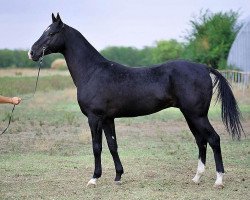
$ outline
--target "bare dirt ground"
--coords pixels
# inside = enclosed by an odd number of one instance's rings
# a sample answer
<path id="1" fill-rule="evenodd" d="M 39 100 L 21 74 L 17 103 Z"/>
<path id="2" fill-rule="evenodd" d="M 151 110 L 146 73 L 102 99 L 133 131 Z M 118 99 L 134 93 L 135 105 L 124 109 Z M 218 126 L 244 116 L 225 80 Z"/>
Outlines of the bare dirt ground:
<path id="1" fill-rule="evenodd" d="M 112 182 L 115 175 L 114 165 L 104 138 L 102 159 L 103 163 L 103 174 L 95 188 L 87 188 L 86 184 L 93 174 L 93 159 L 90 134 L 86 118 L 81 114 L 76 102 L 76 94 L 74 89 L 66 89 L 62 91 L 39 92 L 32 101 L 26 102 L 17 107 L 14 118 L 9 131 L 0 137 L 0 199 L 109 199 L 243 199 L 249 199 L 250 175 L 250 144 L 249 140 L 250 128 L 249 98 L 239 92 L 241 106 L 245 120 L 243 124 L 247 137 L 240 141 L 233 141 L 225 130 L 220 118 L 219 106 L 211 108 L 211 122 L 221 137 L 222 150 L 226 172 L 224 182 L 226 188 L 219 190 L 213 188 L 215 177 L 215 169 L 212 151 L 208 148 L 206 171 L 201 183 L 196 186 L 191 180 L 196 172 L 198 151 L 193 137 L 184 119 L 178 110 L 167 110 L 150 116 L 116 120 L 116 125 L 120 156 L 125 170 L 121 186 L 117 186 Z M 10 106 L 1 106 L 0 128 L 6 126 Z"/>

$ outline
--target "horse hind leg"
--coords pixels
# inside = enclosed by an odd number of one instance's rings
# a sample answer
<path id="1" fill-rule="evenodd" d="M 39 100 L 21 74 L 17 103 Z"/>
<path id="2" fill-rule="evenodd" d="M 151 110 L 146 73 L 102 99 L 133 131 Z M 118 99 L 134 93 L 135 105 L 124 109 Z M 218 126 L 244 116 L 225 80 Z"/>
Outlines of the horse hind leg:
<path id="1" fill-rule="evenodd" d="M 193 179 L 192 179 L 194 183 L 198 184 L 199 183 L 203 173 L 205 172 L 206 155 L 207 147 L 207 141 L 203 136 L 199 134 L 199 131 L 197 131 L 194 124 L 188 119 L 187 120 L 188 124 L 190 129 L 194 136 L 199 150 L 198 160 L 198 164 L 196 173 Z"/>
<path id="2" fill-rule="evenodd" d="M 200 183 L 200 180 L 202 175 L 205 171 L 206 155 L 207 144 L 206 140 L 198 141 L 199 139 L 197 140 L 196 138 L 196 142 L 197 144 L 199 149 L 198 164 L 197 171 L 193 179 L 192 179 L 196 184 Z"/>
<path id="3" fill-rule="evenodd" d="M 222 158 L 220 143 L 220 138 L 211 125 L 206 115 L 202 117 L 186 117 L 187 120 L 193 129 L 196 130 L 199 135 L 205 139 L 202 141 L 207 141 L 212 149 L 213 151 L 215 161 L 216 169 L 216 173 L 217 177 L 215 182 L 214 187 L 218 188 L 222 188 L 224 187 L 223 183 L 223 179 L 224 169 Z M 203 146 L 205 142 L 201 142 L 198 139 L 199 142 L 197 143 L 199 148 L 199 156 L 201 153 L 201 156 L 200 169 L 196 170 L 198 171 L 198 176 L 196 176 L 194 181 L 195 181 L 200 178 L 200 172 L 204 170 L 205 165 L 205 161 L 204 159 L 204 163 L 202 161 L 202 157 L 205 158 L 204 154 L 205 146 L 201 147 Z M 204 167 L 201 165 L 204 164 Z M 200 142 L 200 145 L 198 143 Z M 199 164 L 198 167 L 199 169 Z"/>

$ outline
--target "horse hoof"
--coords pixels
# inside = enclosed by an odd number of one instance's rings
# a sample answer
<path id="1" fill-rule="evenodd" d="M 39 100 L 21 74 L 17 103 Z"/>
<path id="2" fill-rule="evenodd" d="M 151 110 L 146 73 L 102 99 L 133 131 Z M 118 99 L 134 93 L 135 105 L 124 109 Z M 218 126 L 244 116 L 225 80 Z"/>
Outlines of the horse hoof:
<path id="1" fill-rule="evenodd" d="M 87 183 L 87 187 L 91 186 L 96 187 L 96 180 L 98 179 L 95 178 L 94 178 L 90 179 L 91 180 Z"/>
<path id="2" fill-rule="evenodd" d="M 224 185 L 222 184 L 216 184 L 215 183 L 214 188 L 219 189 L 223 189 L 224 187 Z"/>
<path id="3" fill-rule="evenodd" d="M 121 181 L 115 181 L 115 185 L 119 185 L 120 186 L 121 185 Z"/>
<path id="4" fill-rule="evenodd" d="M 200 182 L 200 180 L 196 178 L 193 178 L 192 180 L 195 184 L 199 184 Z"/>

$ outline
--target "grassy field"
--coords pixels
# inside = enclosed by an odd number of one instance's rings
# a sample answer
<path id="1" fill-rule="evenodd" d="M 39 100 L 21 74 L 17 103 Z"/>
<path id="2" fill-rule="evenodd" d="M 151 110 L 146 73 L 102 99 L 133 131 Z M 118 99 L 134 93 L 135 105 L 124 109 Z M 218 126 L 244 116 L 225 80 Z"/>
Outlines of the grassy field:
<path id="1" fill-rule="evenodd" d="M 0 95 L 9 96 L 21 96 L 26 98 L 28 96 L 25 94 L 29 94 L 33 93 L 37 77 L 38 69 L 26 69 L 12 68 L 10 69 L 0 69 Z M 42 67 L 40 74 L 37 91 L 41 91 L 46 92 L 53 90 L 61 90 L 67 88 L 74 88 L 73 82 L 68 71 L 57 70 L 49 69 L 43 69 Z M 27 95 L 30 96 L 32 95 Z"/>
<path id="2" fill-rule="evenodd" d="M 176 109 L 171 108 L 149 116 L 134 118 L 116 119 L 116 125 L 120 156 L 125 170 L 122 180 L 122 185 L 118 186 L 113 183 L 115 172 L 113 162 L 105 141 L 102 154 L 103 174 L 99 180 L 96 188 L 87 188 L 86 185 L 92 175 L 94 163 L 92 154 L 91 139 L 86 117 L 82 115 L 76 101 L 76 92 L 73 85 L 68 76 L 55 75 L 53 76 L 43 76 L 39 82 L 39 90 L 34 99 L 27 101 L 23 101 L 21 105 L 17 106 L 11 127 L 6 134 L 0 136 L 0 199 L 63 199 L 67 200 L 84 199 L 203 199 L 249 199 L 250 175 L 250 143 L 249 139 L 250 127 L 250 91 L 245 91 L 244 96 L 242 91 L 235 90 L 244 119 L 243 124 L 247 136 L 240 141 L 233 141 L 225 130 L 220 118 L 220 106 L 212 104 L 209 114 L 212 123 L 221 137 L 223 158 L 226 172 L 224 182 L 225 188 L 221 190 L 213 189 L 215 179 L 215 169 L 212 151 L 208 148 L 206 171 L 200 185 L 193 184 L 191 180 L 196 172 L 198 151 L 194 140 L 181 113 Z M 23 86 L 32 85 L 30 81 L 35 78 L 31 76 L 31 79 L 22 77 L 0 77 L 0 89 L 4 90 L 2 84 L 8 82 L 7 86 L 16 81 L 11 87 L 18 87 L 19 80 L 23 79 Z M 11 109 L 11 105 L 0 105 L 0 125 L 2 130 L 7 124 L 7 120 Z M 27 86 L 18 94 L 27 93 L 32 89 Z M 59 82 L 53 85 L 53 81 Z M 9 94 L 15 94 L 5 90 Z"/>

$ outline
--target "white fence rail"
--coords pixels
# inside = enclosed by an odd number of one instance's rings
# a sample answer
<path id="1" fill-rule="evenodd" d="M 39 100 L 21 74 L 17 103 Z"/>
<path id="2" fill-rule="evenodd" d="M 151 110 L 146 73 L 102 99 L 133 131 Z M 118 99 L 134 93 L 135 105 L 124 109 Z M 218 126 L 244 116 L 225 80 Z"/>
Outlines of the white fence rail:
<path id="1" fill-rule="evenodd" d="M 243 89 L 248 88 L 250 87 L 250 72 L 244 72 L 233 70 L 222 70 L 220 71 L 227 80 L 233 85 L 235 85 L 235 83 L 238 87 Z"/>

